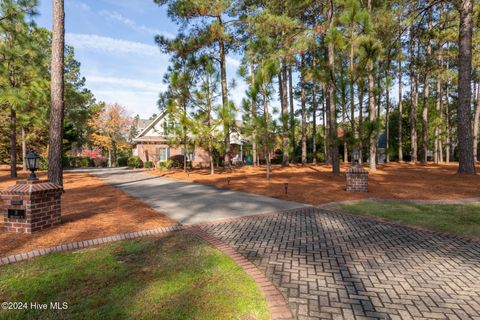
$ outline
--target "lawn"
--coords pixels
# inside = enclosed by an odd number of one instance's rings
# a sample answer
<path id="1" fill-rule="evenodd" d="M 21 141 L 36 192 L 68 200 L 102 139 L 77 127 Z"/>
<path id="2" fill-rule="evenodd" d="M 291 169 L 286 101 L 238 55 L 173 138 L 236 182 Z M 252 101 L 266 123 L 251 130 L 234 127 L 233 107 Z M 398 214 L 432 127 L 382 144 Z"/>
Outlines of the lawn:
<path id="1" fill-rule="evenodd" d="M 270 319 L 265 299 L 252 279 L 228 257 L 191 234 L 187 232 L 179 232 L 168 236 L 147 238 L 133 241 L 123 241 L 74 252 L 51 254 L 21 263 L 0 267 L 0 301 L 49 303 L 53 302 L 66 302 L 69 307 L 65 310 L 0 310 L 0 319 L 187 319 Z"/>
<path id="2" fill-rule="evenodd" d="M 224 171 L 218 170 L 215 175 L 209 175 L 209 171 L 205 169 L 196 169 L 185 173 L 180 170 L 174 170 L 169 172 L 151 171 L 151 173 L 176 179 L 188 180 L 204 184 L 212 185 L 223 188 L 264 195 L 281 199 L 316 205 L 336 201 L 365 199 L 373 197 L 388 199 L 421 199 L 430 200 L 468 198 L 480 197 L 480 175 L 470 176 L 456 174 L 458 163 L 436 165 L 430 162 L 427 166 L 407 163 L 378 164 L 378 170 L 369 174 L 369 193 L 353 193 L 345 191 L 345 170 L 350 168 L 350 164 L 342 164 L 341 174 L 336 176 L 331 173 L 331 167 L 323 164 L 303 166 L 295 164 L 283 169 L 280 165 L 273 166 L 272 178 L 268 181 L 265 177 L 265 166 L 258 167 L 246 166 Z M 284 183 L 288 183 L 288 193 L 285 194 Z M 479 173 L 480 166 L 476 166 Z"/>
<path id="3" fill-rule="evenodd" d="M 452 234 L 464 237 L 480 240 L 480 202 L 476 202 L 463 204 L 431 204 L 385 200 L 386 201 L 363 200 L 339 205 L 341 210 L 350 213 L 378 217 L 390 221 L 419 226 L 428 229 Z"/>

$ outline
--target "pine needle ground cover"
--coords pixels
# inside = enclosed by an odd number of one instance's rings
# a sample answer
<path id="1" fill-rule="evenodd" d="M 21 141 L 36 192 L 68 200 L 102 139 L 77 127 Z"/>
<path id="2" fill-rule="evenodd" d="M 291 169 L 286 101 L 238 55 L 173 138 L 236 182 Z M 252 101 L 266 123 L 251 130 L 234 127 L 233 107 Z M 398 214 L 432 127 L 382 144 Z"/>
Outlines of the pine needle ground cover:
<path id="1" fill-rule="evenodd" d="M 124 233 L 153 229 L 175 224 L 172 220 L 154 210 L 146 204 L 107 184 L 98 178 L 84 173 L 65 173 L 64 180 L 65 192 L 62 196 L 62 223 L 57 227 L 29 235 L 8 233 L 3 232 L 3 216 L 0 220 L 0 257 L 26 252 L 37 249 L 54 246 L 61 244 L 94 239 Z M 9 178 L 9 170 L 0 168 L 0 190 L 4 190 L 9 186 L 15 184 L 16 179 Z M 26 172 L 21 172 L 18 179 L 26 179 Z M 39 173 L 40 179 L 46 179 L 45 172 Z"/>
<path id="2" fill-rule="evenodd" d="M 331 166 L 323 164 L 303 166 L 296 164 L 283 168 L 279 165 L 273 165 L 271 180 L 266 180 L 265 166 L 256 167 L 252 166 L 237 167 L 231 170 L 217 170 L 215 175 L 210 175 L 208 169 L 194 169 L 185 174 L 182 170 L 160 171 L 154 171 L 150 173 L 171 178 L 192 181 L 198 183 L 212 185 L 222 188 L 268 196 L 280 199 L 315 205 L 338 201 L 368 199 L 368 198 L 399 199 L 403 200 L 410 199 L 438 200 L 451 199 L 473 198 L 480 197 L 480 175 L 457 175 L 458 163 L 436 165 L 432 163 L 425 165 L 392 162 L 387 164 L 378 164 L 377 171 L 369 173 L 369 193 L 352 193 L 345 190 L 346 177 L 344 172 L 352 165 L 343 163 L 340 175 L 332 175 Z M 285 183 L 288 183 L 288 193 L 285 194 Z M 476 170 L 480 173 L 480 165 Z M 367 170 L 369 166 L 364 166 Z"/>
<path id="3" fill-rule="evenodd" d="M 62 310 L 0 310 L 0 319 L 203 319 L 270 319 L 266 301 L 253 280 L 227 256 L 187 232 L 179 232 L 168 236 L 147 238 L 133 241 L 124 241 L 73 252 L 51 254 L 8 266 L 0 267 L 0 301 L 17 301 L 45 303 L 56 302 L 67 303 L 69 308 Z"/>
<path id="4" fill-rule="evenodd" d="M 432 230 L 442 232 L 446 232 L 455 235 L 480 240 L 480 202 L 460 204 L 422 204 L 411 202 L 362 200 L 340 205 L 342 210 L 350 213 L 377 217 L 389 221 L 418 226 Z"/>

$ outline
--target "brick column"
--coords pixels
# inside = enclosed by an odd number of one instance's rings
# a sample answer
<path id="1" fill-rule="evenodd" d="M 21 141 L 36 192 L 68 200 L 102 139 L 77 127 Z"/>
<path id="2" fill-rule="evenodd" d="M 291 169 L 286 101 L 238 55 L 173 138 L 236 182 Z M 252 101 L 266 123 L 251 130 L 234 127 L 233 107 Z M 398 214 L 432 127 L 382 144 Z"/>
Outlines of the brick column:
<path id="1" fill-rule="evenodd" d="M 61 219 L 61 196 L 63 192 L 63 187 L 47 181 L 35 180 L 33 181 L 19 181 L 14 185 L 5 190 L 0 193 L 1 198 L 3 202 L 4 225 L 7 232 L 22 233 L 31 233 L 52 227 L 60 223 Z"/>
<path id="2" fill-rule="evenodd" d="M 346 171 L 346 191 L 351 192 L 368 192 L 368 172 L 360 166 L 357 165 L 350 168 Z"/>

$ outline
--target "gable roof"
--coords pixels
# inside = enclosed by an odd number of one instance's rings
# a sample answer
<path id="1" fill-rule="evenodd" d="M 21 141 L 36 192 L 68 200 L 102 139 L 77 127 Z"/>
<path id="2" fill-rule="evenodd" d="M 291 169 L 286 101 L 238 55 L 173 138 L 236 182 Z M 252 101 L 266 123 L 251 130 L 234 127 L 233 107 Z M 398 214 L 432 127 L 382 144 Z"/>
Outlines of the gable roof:
<path id="1" fill-rule="evenodd" d="M 150 130 L 166 115 L 166 111 L 164 111 L 155 118 L 156 119 L 146 121 L 150 121 L 137 136 L 136 138 L 139 138 L 146 134 L 149 130 Z"/>
<path id="2" fill-rule="evenodd" d="M 153 120 L 151 119 L 138 119 L 138 123 L 137 126 L 140 131 L 140 132 L 148 126 Z"/>

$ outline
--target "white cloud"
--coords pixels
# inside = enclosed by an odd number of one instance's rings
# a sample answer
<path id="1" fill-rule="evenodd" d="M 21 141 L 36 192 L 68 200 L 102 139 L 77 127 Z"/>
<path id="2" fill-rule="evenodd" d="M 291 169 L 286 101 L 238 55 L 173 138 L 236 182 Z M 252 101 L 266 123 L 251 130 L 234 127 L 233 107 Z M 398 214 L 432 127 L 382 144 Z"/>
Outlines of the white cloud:
<path id="1" fill-rule="evenodd" d="M 237 59 L 230 56 L 227 56 L 226 59 L 227 66 L 229 66 L 235 68 L 235 69 L 239 67 L 241 63 L 240 60 Z"/>
<path id="2" fill-rule="evenodd" d="M 175 35 L 167 31 L 160 30 L 156 28 L 152 28 L 141 24 L 137 24 L 135 21 L 128 18 L 115 11 L 101 10 L 100 14 L 114 21 L 116 21 L 124 25 L 129 27 L 134 30 L 145 33 L 153 35 L 162 35 L 169 38 L 173 38 Z"/>
<path id="3" fill-rule="evenodd" d="M 241 109 L 241 104 L 243 99 L 246 95 L 245 93 L 248 88 L 247 84 L 243 81 L 240 79 L 236 79 L 236 85 L 234 88 L 230 88 L 230 97 L 237 107 L 237 108 Z"/>
<path id="4" fill-rule="evenodd" d="M 133 114 L 138 114 L 142 117 L 149 117 L 154 113 L 159 111 L 156 104 L 159 92 L 165 90 L 166 86 L 162 83 L 158 83 L 136 79 L 117 77 L 94 75 L 87 75 L 86 78 L 88 86 L 91 87 L 93 92 L 98 100 L 104 101 L 108 103 L 119 103 L 124 106 Z"/>
<path id="5" fill-rule="evenodd" d="M 158 97 L 158 93 L 152 92 L 140 92 L 136 90 L 126 90 L 104 89 L 93 90 L 97 100 L 104 101 L 108 103 L 112 103 L 116 102 L 120 104 L 133 114 L 139 114 L 142 118 L 146 118 L 150 117 L 154 113 L 158 113 L 158 108 L 156 104 Z"/>
<path id="6" fill-rule="evenodd" d="M 86 3 L 79 1 L 75 1 L 71 0 L 73 1 L 68 1 L 71 2 L 75 7 L 76 8 L 86 12 L 90 12 L 91 10 L 90 5 L 89 7 Z"/>
<path id="7" fill-rule="evenodd" d="M 92 49 L 113 54 L 131 54 L 152 56 L 157 57 L 161 57 L 162 55 L 158 47 L 154 45 L 150 45 L 138 42 L 123 40 L 91 34 L 86 34 L 66 33 L 66 42 L 77 49 Z"/>
<path id="8" fill-rule="evenodd" d="M 93 75 L 91 76 L 86 76 L 87 82 L 94 84 L 100 84 L 103 86 L 110 85 L 122 90 L 126 88 L 131 89 L 138 89 L 144 92 L 153 92 L 157 93 L 166 89 L 166 85 L 162 83 L 158 83 L 136 79 L 125 78 L 119 77 L 109 77 L 103 76 Z"/>

